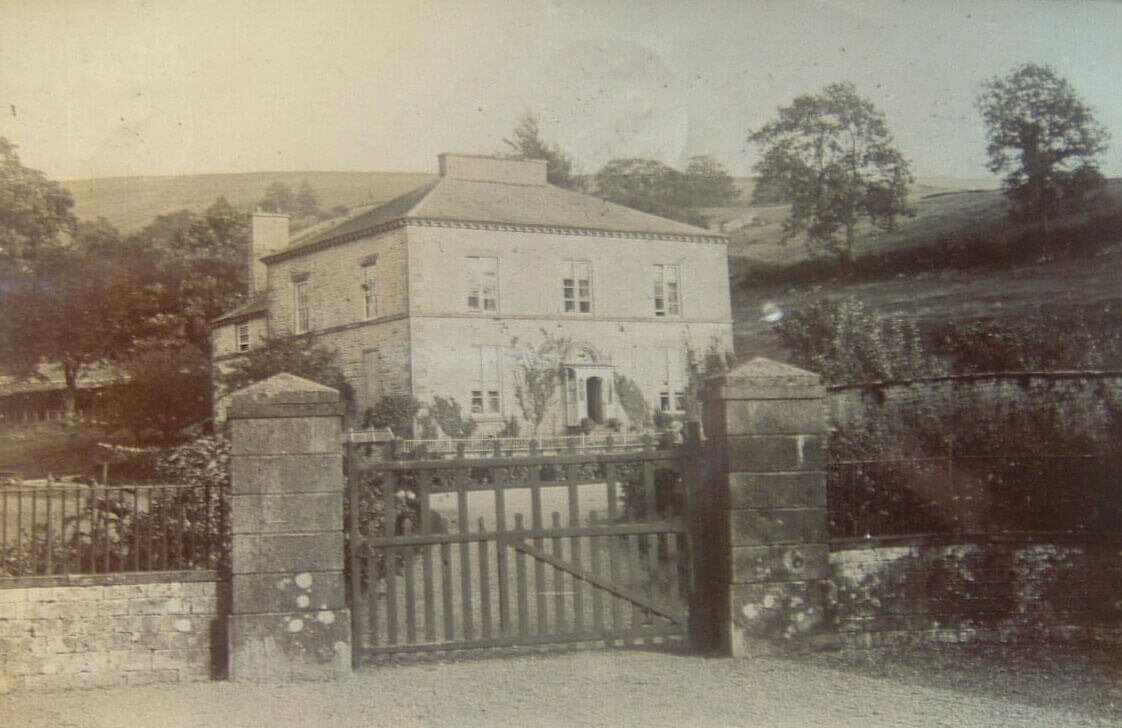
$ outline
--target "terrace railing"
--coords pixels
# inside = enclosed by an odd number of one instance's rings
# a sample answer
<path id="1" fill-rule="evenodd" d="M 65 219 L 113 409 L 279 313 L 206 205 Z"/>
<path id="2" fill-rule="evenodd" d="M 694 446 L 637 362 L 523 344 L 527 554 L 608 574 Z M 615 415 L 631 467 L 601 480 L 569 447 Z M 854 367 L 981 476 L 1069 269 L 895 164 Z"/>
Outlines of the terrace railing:
<path id="1" fill-rule="evenodd" d="M 389 440 L 384 437 L 384 431 L 352 431 L 343 435 L 346 441 L 352 443 L 377 443 L 383 445 L 397 457 L 487 458 L 492 457 L 508 457 L 526 455 L 544 455 L 573 452 L 637 451 L 649 446 L 656 441 L 651 433 L 626 432 L 528 437 L 447 438 L 439 439 L 403 439 Z"/>

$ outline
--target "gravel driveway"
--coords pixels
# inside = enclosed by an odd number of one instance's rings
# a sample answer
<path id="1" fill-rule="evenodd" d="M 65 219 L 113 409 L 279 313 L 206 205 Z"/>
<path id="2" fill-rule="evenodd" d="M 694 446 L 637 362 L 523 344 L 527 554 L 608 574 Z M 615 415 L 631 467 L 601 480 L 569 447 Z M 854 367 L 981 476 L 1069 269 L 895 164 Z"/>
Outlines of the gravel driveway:
<path id="1" fill-rule="evenodd" d="M 371 667 L 339 682 L 278 685 L 204 683 L 0 698 L 0 723 L 7 727 L 120 726 L 319 726 L 330 728 L 357 726 L 644 726 L 793 726 L 956 726 L 1122 726 L 1122 689 L 1117 657 L 1048 652 L 1050 662 L 1039 669 L 1023 669 L 1022 656 L 940 648 L 907 653 L 869 652 L 737 660 L 634 650 L 566 652 Z"/>

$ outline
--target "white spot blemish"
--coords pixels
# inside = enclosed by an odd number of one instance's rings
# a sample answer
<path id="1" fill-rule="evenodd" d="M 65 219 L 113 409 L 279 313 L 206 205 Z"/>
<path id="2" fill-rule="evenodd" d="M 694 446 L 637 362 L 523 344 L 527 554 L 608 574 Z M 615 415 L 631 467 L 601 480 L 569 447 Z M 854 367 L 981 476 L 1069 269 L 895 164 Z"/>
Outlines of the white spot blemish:
<path id="1" fill-rule="evenodd" d="M 299 573 L 295 578 L 295 582 L 298 587 L 306 590 L 310 588 L 313 582 L 312 575 L 308 572 Z"/>
<path id="2" fill-rule="evenodd" d="M 335 615 L 333 611 L 325 610 L 317 613 L 317 621 L 323 624 L 332 624 L 335 620 Z"/>
<path id="3" fill-rule="evenodd" d="M 174 627 L 176 631 L 181 632 L 188 632 L 192 631 L 192 622 L 188 619 L 179 619 L 174 622 Z"/>
<path id="4" fill-rule="evenodd" d="M 769 594 L 764 597 L 763 602 L 763 606 L 769 609 L 775 606 L 776 600 L 774 596 Z"/>
<path id="5" fill-rule="evenodd" d="M 750 604 L 744 606 L 742 610 L 742 614 L 749 619 L 754 619 L 758 614 L 758 610 L 756 606 Z"/>
<path id="6" fill-rule="evenodd" d="M 291 580 L 286 577 L 285 578 L 279 579 L 276 583 L 276 588 L 282 590 L 286 588 L 288 584 Z"/>
<path id="7" fill-rule="evenodd" d="M 309 596 L 302 594 L 297 597 L 296 602 L 297 606 L 301 608 L 305 608 L 309 605 L 310 601 Z"/>
<path id="8" fill-rule="evenodd" d="M 41 674 L 52 675 L 57 674 L 58 670 L 58 665 L 55 663 L 49 662 L 42 665 L 40 670 Z"/>
<path id="9" fill-rule="evenodd" d="M 289 621 L 287 625 L 287 631 L 294 633 L 302 631 L 304 625 L 302 619 L 297 618 Z"/>

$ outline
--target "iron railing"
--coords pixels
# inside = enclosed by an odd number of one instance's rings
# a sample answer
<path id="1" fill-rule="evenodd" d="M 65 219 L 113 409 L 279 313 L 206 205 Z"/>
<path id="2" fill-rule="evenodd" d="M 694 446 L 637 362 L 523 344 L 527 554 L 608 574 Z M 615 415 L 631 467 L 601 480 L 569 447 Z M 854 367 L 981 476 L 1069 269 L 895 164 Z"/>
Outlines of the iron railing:
<path id="1" fill-rule="evenodd" d="M 0 487 L 0 578 L 115 573 L 217 568 L 225 553 L 224 507 L 217 489 L 202 485 L 83 485 L 50 483 Z"/>

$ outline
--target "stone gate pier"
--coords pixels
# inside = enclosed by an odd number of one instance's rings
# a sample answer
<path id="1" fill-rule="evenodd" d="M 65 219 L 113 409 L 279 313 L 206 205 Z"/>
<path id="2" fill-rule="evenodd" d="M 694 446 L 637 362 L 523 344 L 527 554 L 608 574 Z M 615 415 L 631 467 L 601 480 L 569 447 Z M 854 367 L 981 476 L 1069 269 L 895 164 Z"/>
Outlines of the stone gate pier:
<path id="1" fill-rule="evenodd" d="M 340 438 L 343 408 L 338 391 L 288 374 L 279 374 L 241 390 L 232 397 L 228 413 L 231 438 L 231 591 L 232 605 L 229 619 L 230 679 L 235 680 L 329 678 L 350 672 L 352 661 L 350 613 L 345 602 L 343 569 L 344 559 L 343 514 L 344 484 Z"/>
<path id="2" fill-rule="evenodd" d="M 817 374 L 758 357 L 721 376 L 709 379 L 703 394 L 703 420 L 708 442 L 708 492 L 713 505 L 708 519 L 713 529 L 706 548 L 711 554 L 706 589 L 712 596 L 715 637 L 719 651 L 736 656 L 758 654 L 825 638 L 825 587 L 829 574 L 825 476 L 826 390 Z"/>

